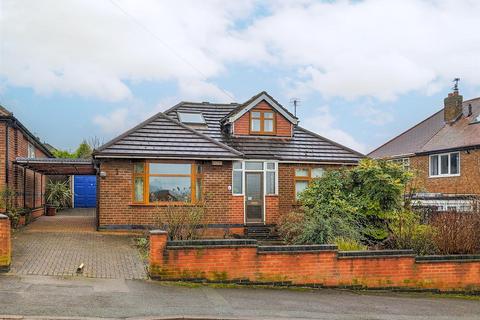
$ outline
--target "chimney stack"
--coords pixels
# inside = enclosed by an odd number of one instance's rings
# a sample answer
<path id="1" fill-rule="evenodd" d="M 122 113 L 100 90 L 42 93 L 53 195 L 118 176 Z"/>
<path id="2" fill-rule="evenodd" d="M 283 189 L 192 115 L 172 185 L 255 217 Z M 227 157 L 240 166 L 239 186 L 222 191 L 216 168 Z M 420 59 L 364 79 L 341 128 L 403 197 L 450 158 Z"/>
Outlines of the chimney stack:
<path id="1" fill-rule="evenodd" d="M 463 105 L 462 107 L 463 100 L 463 96 L 459 94 L 458 84 L 459 78 L 454 79 L 455 85 L 452 93 L 447 94 L 449 95 L 444 100 L 444 119 L 446 123 L 452 123 L 456 121 L 461 115 L 463 111 Z"/>

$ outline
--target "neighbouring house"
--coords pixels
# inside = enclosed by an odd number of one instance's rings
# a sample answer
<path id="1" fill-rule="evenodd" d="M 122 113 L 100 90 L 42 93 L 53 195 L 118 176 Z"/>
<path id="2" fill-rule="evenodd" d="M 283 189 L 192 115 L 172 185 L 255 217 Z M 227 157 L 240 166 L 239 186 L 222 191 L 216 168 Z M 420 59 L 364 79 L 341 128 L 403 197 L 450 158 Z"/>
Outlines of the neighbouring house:
<path id="1" fill-rule="evenodd" d="M 13 207 L 28 209 L 29 217 L 34 218 L 43 214 L 46 177 L 42 174 L 36 171 L 23 167 L 18 166 L 15 161 L 18 158 L 48 158 L 53 156 L 49 150 L 8 110 L 1 106 L 0 107 L 0 190 L 10 190 L 14 192 Z M 23 217 L 21 222 L 25 223 L 25 217 Z M 4 213 L 5 208 L 1 209 Z"/>
<path id="2" fill-rule="evenodd" d="M 414 170 L 417 175 L 416 183 L 418 190 L 413 196 L 414 204 L 431 208 L 441 211 L 468 211 L 472 210 L 480 195 L 480 98 L 464 101 L 457 88 L 444 99 L 444 108 L 381 146 L 370 153 L 369 157 L 387 159 L 401 163 L 405 167 Z"/>
<path id="3" fill-rule="evenodd" d="M 243 234 L 255 226 L 262 228 L 274 226 L 281 215 L 297 208 L 297 195 L 308 186 L 309 181 L 321 176 L 327 169 L 356 165 L 363 155 L 299 126 L 299 120 L 266 92 L 261 92 L 242 104 L 235 103 L 227 104 L 182 102 L 164 112 L 159 113 L 104 145 L 94 152 L 94 159 L 99 170 L 98 229 L 137 229 L 154 225 L 174 207 L 188 208 L 205 199 L 206 223 L 211 235 L 216 235 L 228 233 Z"/>

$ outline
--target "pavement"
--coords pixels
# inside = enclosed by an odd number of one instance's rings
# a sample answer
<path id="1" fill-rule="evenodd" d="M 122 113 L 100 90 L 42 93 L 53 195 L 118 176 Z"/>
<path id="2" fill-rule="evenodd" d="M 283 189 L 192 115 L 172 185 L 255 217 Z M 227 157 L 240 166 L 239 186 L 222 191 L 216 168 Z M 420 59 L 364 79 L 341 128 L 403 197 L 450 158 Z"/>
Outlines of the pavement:
<path id="1" fill-rule="evenodd" d="M 43 216 L 19 231 L 15 232 L 12 239 L 13 251 L 11 274 L 26 275 L 75 276 L 79 265 L 84 264 L 83 275 L 87 277 L 121 279 L 147 279 L 146 266 L 138 250 L 134 245 L 132 236 L 125 235 L 100 233 L 95 230 L 95 209 L 73 209 L 63 211 L 54 217 Z"/>
<path id="2" fill-rule="evenodd" d="M 87 278 L 82 276 L 66 277 L 11 275 L 0 275 L 0 315 L 0 319 L 12 315 L 35 319 L 53 319 L 58 316 L 63 319 L 82 318 L 149 319 L 192 318 L 215 319 L 327 319 L 331 320 L 370 319 L 389 319 L 394 320 L 417 319 L 480 319 L 480 300 L 475 300 L 431 297 L 425 294 L 406 294 L 363 292 L 324 289 L 314 290 L 267 289 L 263 288 L 225 288 L 199 285 L 195 287 L 147 280 L 104 279 Z"/>

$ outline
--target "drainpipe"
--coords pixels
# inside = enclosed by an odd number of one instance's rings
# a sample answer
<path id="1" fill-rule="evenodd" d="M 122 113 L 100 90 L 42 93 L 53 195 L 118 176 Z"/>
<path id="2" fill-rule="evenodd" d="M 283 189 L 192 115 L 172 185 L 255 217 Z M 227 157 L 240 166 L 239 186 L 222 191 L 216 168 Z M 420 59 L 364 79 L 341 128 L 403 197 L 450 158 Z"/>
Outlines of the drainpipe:
<path id="1" fill-rule="evenodd" d="M 33 171 L 33 206 L 32 206 L 35 210 L 36 206 L 36 173 L 37 172 Z"/>
<path id="2" fill-rule="evenodd" d="M 10 154 L 9 147 L 9 135 L 10 121 L 7 121 L 5 125 L 6 129 L 5 136 L 5 144 L 6 148 L 5 159 L 5 174 L 6 172 L 5 180 L 6 186 L 8 189 L 9 185 L 9 158 Z"/>
<path id="3" fill-rule="evenodd" d="M 23 208 L 26 208 L 26 190 L 27 174 L 27 170 L 24 166 L 23 171 L 23 179 L 24 177 L 23 186 Z"/>
<path id="4" fill-rule="evenodd" d="M 95 212 L 96 218 L 96 229 L 98 232 L 99 228 L 99 223 L 100 217 L 99 219 L 100 211 L 100 184 L 101 180 L 100 173 L 100 165 L 99 161 L 94 159 L 92 159 L 93 161 L 94 167 L 96 171 L 96 208 Z"/>

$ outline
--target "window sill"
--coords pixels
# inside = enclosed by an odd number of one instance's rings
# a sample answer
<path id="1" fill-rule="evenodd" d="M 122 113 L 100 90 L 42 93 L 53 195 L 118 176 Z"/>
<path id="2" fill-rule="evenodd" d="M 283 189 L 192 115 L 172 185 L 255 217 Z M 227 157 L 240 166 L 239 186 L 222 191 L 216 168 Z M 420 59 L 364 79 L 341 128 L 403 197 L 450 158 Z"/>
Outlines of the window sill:
<path id="1" fill-rule="evenodd" d="M 431 176 L 431 175 L 428 177 L 434 179 L 439 178 L 445 178 L 456 177 L 460 177 L 460 174 L 449 174 L 447 175 L 439 175 Z"/>
<path id="2" fill-rule="evenodd" d="M 170 206 L 183 207 L 187 207 L 199 205 L 197 203 L 193 203 L 173 202 L 163 202 L 161 203 L 130 203 L 129 206 L 138 207 L 166 207 Z"/>

